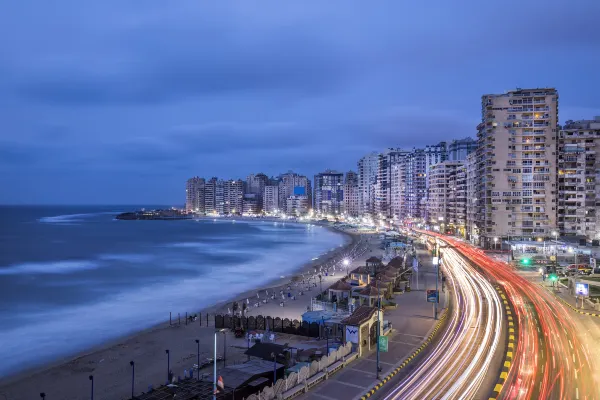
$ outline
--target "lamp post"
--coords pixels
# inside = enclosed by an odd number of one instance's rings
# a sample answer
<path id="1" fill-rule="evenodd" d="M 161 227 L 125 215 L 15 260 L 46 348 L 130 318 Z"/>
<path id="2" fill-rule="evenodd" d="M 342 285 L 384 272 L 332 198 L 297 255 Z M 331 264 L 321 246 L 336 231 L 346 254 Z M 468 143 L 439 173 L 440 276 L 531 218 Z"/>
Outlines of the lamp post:
<path id="1" fill-rule="evenodd" d="M 323 330 L 324 330 L 326 334 L 327 346 L 327 356 L 329 356 L 329 345 L 328 330 L 326 326 L 324 321 L 324 317 L 322 317 L 322 322 Z"/>
<path id="2" fill-rule="evenodd" d="M 322 274 L 319 274 L 318 277 L 319 277 L 320 287 L 320 291 L 321 301 L 323 301 L 323 297 L 322 282 Z"/>
<path id="3" fill-rule="evenodd" d="M 93 375 L 89 375 L 89 379 L 91 382 L 91 400 L 95 399 L 94 398 L 94 379 Z"/>
<path id="4" fill-rule="evenodd" d="M 276 374 L 276 355 L 273 351 L 271 354 L 274 362 L 273 367 L 273 386 L 275 385 L 277 377 Z"/>
<path id="5" fill-rule="evenodd" d="M 556 273 L 556 268 L 558 265 L 558 243 L 557 239 L 558 237 L 558 233 L 557 231 L 553 231 L 552 234 L 554 236 L 555 240 L 555 263 L 554 261 L 555 267 L 555 271 Z"/>
<path id="6" fill-rule="evenodd" d="M 200 376 L 199 372 L 200 368 L 200 361 L 199 363 L 200 355 L 200 342 L 197 338 L 195 341 L 197 345 L 197 378 L 198 382 L 200 380 Z"/>
<path id="7" fill-rule="evenodd" d="M 216 400 L 217 388 L 217 334 L 224 331 L 224 328 L 214 332 L 214 350 L 213 371 L 213 400 Z"/>
<path id="8" fill-rule="evenodd" d="M 131 387 L 131 397 L 133 400 L 134 396 L 134 385 L 135 369 L 135 365 L 134 361 L 130 361 L 130 364 L 132 368 L 132 372 Z"/>
<path id="9" fill-rule="evenodd" d="M 165 352 L 167 356 L 167 381 L 169 381 L 170 376 L 170 351 L 167 349 Z M 169 383 L 171 382 L 167 382 Z"/>
<path id="10" fill-rule="evenodd" d="M 343 261 L 343 265 L 345 266 L 346 270 L 346 276 L 349 276 L 348 269 L 348 265 L 349 267 L 350 262 L 348 258 L 345 258 Z"/>
<path id="11" fill-rule="evenodd" d="M 43 399 L 45 399 L 46 395 L 43 391 L 41 394 L 40 392 L 40 397 Z"/>
<path id="12" fill-rule="evenodd" d="M 497 244 L 498 238 L 496 237 L 493 238 L 494 242 L 494 250 L 497 250 Z"/>
<path id="13" fill-rule="evenodd" d="M 381 301 L 381 297 L 379 291 L 379 279 L 377 279 L 377 292 L 378 297 L 377 316 L 376 339 L 377 337 L 376 350 L 377 357 L 376 368 L 376 378 L 380 380 L 380 348 L 379 344 L 380 336 L 380 319 Z"/>

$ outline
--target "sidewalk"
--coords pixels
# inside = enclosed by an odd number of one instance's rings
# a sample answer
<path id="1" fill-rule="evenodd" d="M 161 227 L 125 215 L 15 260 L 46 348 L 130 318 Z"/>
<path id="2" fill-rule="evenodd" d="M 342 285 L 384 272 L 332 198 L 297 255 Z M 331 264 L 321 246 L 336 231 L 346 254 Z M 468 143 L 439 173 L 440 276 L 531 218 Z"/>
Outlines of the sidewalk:
<path id="1" fill-rule="evenodd" d="M 393 329 L 388 342 L 389 351 L 385 353 L 380 353 L 381 379 L 388 374 L 420 345 L 429 334 L 436 322 L 433 318 L 433 304 L 426 302 L 425 289 L 435 289 L 435 269 L 431 263 L 431 255 L 425 250 L 418 250 L 418 255 L 421 266 L 419 270 L 419 285 L 421 290 L 416 290 L 416 274 L 413 274 L 412 291 L 400 295 L 396 295 L 394 300 L 398 306 L 395 310 L 389 310 L 385 312 L 384 319 L 392 323 Z M 352 363 L 347 367 L 299 398 L 304 400 L 308 399 L 321 400 L 347 400 L 360 397 L 377 383 L 376 376 L 376 352 L 374 351 Z M 441 313 L 445 304 L 445 294 L 441 292 L 439 313 Z"/>

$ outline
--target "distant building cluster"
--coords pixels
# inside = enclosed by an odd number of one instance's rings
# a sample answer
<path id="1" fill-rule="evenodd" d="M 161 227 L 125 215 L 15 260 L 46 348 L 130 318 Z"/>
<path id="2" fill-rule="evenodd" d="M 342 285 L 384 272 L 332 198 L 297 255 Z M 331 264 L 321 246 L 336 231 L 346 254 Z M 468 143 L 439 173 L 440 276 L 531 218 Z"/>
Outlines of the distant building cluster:
<path id="1" fill-rule="evenodd" d="M 558 93 L 554 88 L 519 89 L 504 93 L 483 95 L 481 101 L 481 122 L 477 127 L 477 137 L 451 140 L 413 149 L 389 148 L 382 152 L 372 152 L 358 160 L 357 171 L 342 172 L 326 170 L 314 176 L 314 191 L 309 178 L 290 171 L 275 178 L 263 174 L 249 175 L 245 181 L 192 178 L 187 181 L 186 209 L 201 214 L 284 214 L 298 216 L 312 213 L 322 216 L 365 218 L 387 226 L 419 224 L 448 233 L 459 235 L 481 245 L 490 247 L 497 239 L 516 239 L 531 240 L 563 236 L 574 236 L 591 241 L 600 240 L 600 144 L 600 116 L 590 120 L 568 121 L 561 127 L 558 123 Z"/>

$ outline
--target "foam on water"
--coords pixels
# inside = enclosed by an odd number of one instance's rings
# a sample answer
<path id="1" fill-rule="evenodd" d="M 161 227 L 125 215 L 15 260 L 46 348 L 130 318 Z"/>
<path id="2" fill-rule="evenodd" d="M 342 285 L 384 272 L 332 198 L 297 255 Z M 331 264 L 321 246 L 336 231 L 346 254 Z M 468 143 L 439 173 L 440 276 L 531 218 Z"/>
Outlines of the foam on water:
<path id="1" fill-rule="evenodd" d="M 119 263 L 145 263 L 149 275 L 156 272 L 150 268 L 159 268 L 162 272 L 171 270 L 172 266 L 183 272 L 156 281 L 142 282 L 142 286 L 129 285 L 126 289 L 84 305 L 71 305 L 67 307 L 49 307 L 29 313 L 27 323 L 0 330 L 0 341 L 3 345 L 3 361 L 0 365 L 0 376 L 79 352 L 104 342 L 151 326 L 167 320 L 169 312 L 177 313 L 196 312 L 202 308 L 254 288 L 263 288 L 270 280 L 289 275 L 303 263 L 309 262 L 310 258 L 344 242 L 343 237 L 320 227 L 315 227 L 313 232 L 295 244 L 285 244 L 272 247 L 247 247 L 245 253 L 253 253 L 253 258 L 236 258 L 232 261 L 214 266 L 195 255 L 198 248 L 211 254 L 244 253 L 244 249 L 237 239 L 223 244 L 188 242 L 178 242 L 158 248 L 147 248 L 153 254 L 123 253 L 105 253 L 91 257 L 92 261 L 73 261 L 19 264 L 0 269 L 0 274 L 68 274 L 87 269 L 116 267 L 122 268 Z M 66 276 L 60 282 L 75 284 L 95 285 L 94 278 L 86 276 Z M 261 241 L 276 241 L 283 235 L 294 232 L 281 229 L 281 233 L 261 233 Z M 261 226 L 264 222 L 252 222 L 252 226 Z M 139 285 L 140 280 L 136 278 L 134 283 Z M 168 252 L 167 259 L 161 251 Z M 257 238 L 250 234 L 247 238 Z"/>
<path id="2" fill-rule="evenodd" d="M 61 261 L 37 263 L 27 263 L 12 265 L 0 268 L 0 275 L 38 274 L 66 274 L 78 271 L 88 270 L 98 268 L 99 264 L 91 261 L 84 260 L 80 261 Z"/>
<path id="3" fill-rule="evenodd" d="M 43 223 L 60 224 L 72 224 L 77 223 L 84 222 L 84 220 L 92 217 L 100 215 L 105 215 L 116 214 L 119 212 L 101 212 L 97 213 L 90 213 L 70 214 L 54 216 L 42 217 L 37 221 Z"/>

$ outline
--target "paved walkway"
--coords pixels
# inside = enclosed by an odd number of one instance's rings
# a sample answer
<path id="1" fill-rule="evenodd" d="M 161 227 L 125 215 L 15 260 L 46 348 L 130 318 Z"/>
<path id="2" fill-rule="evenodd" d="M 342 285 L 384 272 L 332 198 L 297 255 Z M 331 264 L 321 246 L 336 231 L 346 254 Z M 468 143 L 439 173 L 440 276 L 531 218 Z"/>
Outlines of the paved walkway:
<path id="1" fill-rule="evenodd" d="M 418 250 L 418 258 L 422 265 L 419 269 L 419 284 L 420 290 L 416 290 L 416 282 L 417 274 L 413 274 L 412 291 L 394 297 L 398 307 L 394 310 L 385 311 L 384 319 L 392 322 L 393 330 L 389 337 L 389 351 L 385 353 L 380 353 L 380 378 L 384 377 L 390 372 L 419 346 L 429 334 L 435 324 L 433 317 L 433 304 L 426 302 L 425 289 L 435 289 L 435 270 L 431 263 L 431 254 L 424 250 Z M 364 356 L 339 372 L 307 393 L 302 395 L 299 399 L 330 400 L 348 400 L 360 397 L 378 382 L 376 378 L 376 351 L 371 351 L 368 355 Z M 445 294 L 441 293 L 439 313 L 445 304 Z"/>

